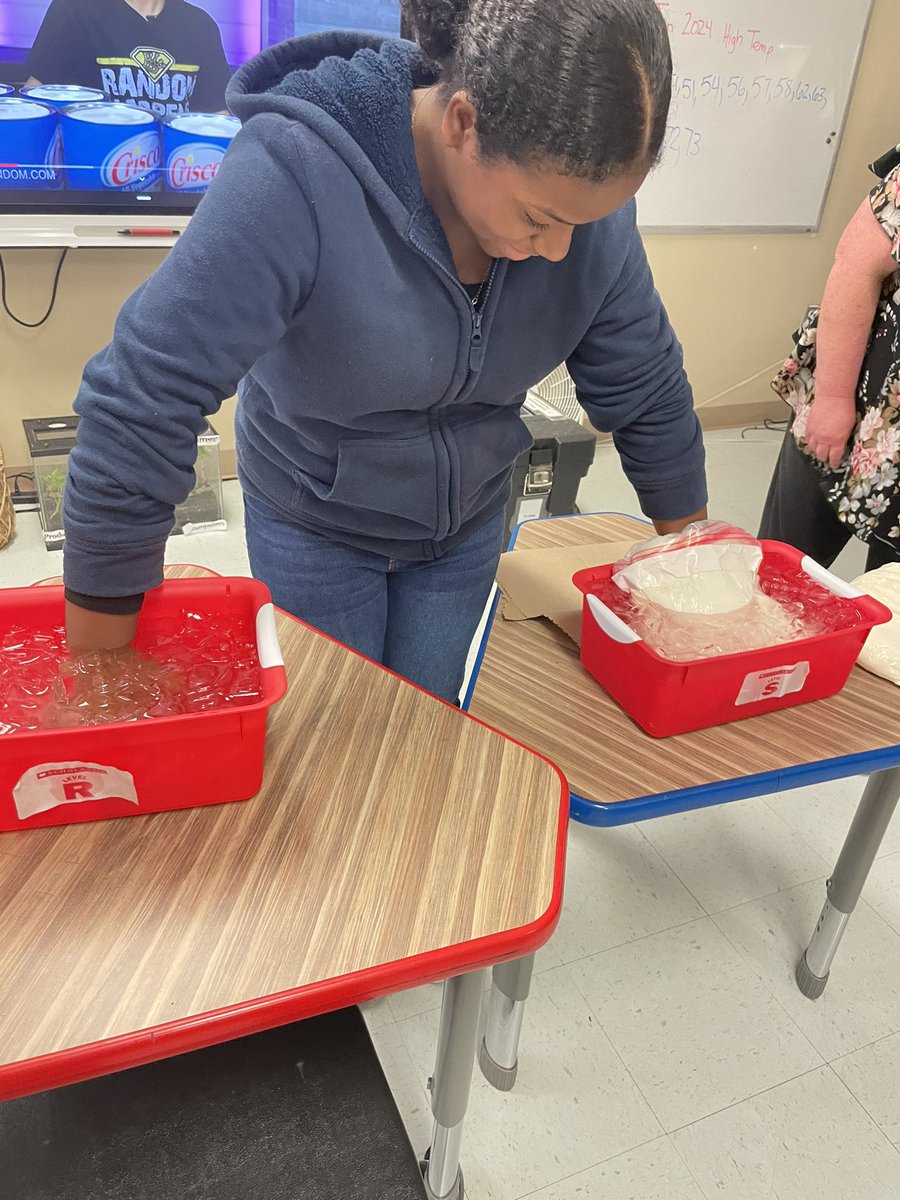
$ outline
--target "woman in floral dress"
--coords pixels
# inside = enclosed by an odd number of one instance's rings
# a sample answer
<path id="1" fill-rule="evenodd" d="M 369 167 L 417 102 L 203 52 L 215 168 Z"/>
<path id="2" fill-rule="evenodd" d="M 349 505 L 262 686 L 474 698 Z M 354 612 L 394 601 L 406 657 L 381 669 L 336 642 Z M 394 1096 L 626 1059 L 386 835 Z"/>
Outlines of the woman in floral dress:
<path id="1" fill-rule="evenodd" d="M 856 213 L 842 236 L 820 309 L 812 309 L 795 337 L 796 348 L 772 384 L 793 410 L 793 419 L 779 457 L 764 510 L 759 536 L 791 543 L 827 567 L 853 535 L 869 545 L 868 570 L 900 559 L 900 144 L 871 167 L 881 180 Z"/>

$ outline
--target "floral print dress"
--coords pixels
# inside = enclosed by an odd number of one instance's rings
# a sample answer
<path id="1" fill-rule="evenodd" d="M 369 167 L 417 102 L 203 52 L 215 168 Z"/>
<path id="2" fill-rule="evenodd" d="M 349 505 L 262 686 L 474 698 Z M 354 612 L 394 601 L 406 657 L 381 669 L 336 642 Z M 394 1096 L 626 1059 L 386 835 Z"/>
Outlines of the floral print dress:
<path id="1" fill-rule="evenodd" d="M 789 403 L 794 413 L 791 431 L 800 449 L 808 455 L 825 495 L 841 521 L 862 541 L 880 540 L 890 546 L 900 559 L 900 356 L 900 144 L 871 167 L 882 181 L 869 196 L 874 214 L 890 239 L 898 269 L 884 284 L 858 386 L 856 398 L 857 421 L 841 465 L 836 470 L 814 458 L 805 441 L 806 426 L 815 395 L 816 337 L 819 308 L 812 308 L 794 337 L 795 349 L 771 384 L 777 393 Z"/>

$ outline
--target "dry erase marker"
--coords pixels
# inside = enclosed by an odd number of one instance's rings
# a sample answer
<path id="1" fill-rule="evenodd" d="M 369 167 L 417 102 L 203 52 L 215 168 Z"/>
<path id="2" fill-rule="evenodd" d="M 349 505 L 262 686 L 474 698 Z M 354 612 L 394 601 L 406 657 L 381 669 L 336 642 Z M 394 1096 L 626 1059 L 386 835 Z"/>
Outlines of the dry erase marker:
<path id="1" fill-rule="evenodd" d="M 120 236 L 135 237 L 176 237 L 180 235 L 181 230 L 169 228 L 150 228 L 136 227 L 118 230 Z"/>

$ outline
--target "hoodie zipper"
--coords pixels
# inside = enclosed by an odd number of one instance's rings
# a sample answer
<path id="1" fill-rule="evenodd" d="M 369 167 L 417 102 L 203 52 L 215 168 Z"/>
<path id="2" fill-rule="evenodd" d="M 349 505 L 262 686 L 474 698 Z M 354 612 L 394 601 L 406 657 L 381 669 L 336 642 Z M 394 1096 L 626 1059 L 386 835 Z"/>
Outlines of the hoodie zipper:
<path id="1" fill-rule="evenodd" d="M 464 296 L 472 321 L 468 359 L 468 375 L 462 391 L 466 391 L 466 386 L 471 380 L 472 375 L 481 370 L 484 357 L 483 313 L 485 312 L 499 264 L 498 260 L 494 260 L 490 275 L 480 309 L 476 311 L 471 302 L 467 292 L 456 275 L 450 272 L 438 258 L 411 236 L 410 240 L 419 252 L 453 283 L 455 288 Z M 450 492 L 452 496 L 452 460 L 442 426 L 440 414 L 435 414 L 435 431 L 441 439 L 447 463 L 448 478 L 451 482 Z M 446 530 L 443 535 L 438 532 L 437 541 L 447 534 L 453 523 L 452 506 L 448 505 L 446 512 Z"/>
<path id="2" fill-rule="evenodd" d="M 483 326 L 483 314 L 487 311 L 487 306 L 498 269 L 499 260 L 494 259 L 484 296 L 479 309 L 474 309 L 467 292 L 457 277 L 434 255 L 413 237 L 411 239 L 417 250 L 443 273 L 464 296 L 472 318 L 472 331 L 470 337 L 468 364 L 470 375 L 481 371 L 485 352 Z"/>
<path id="3" fill-rule="evenodd" d="M 486 288 L 478 308 L 472 307 L 473 327 L 470 344 L 469 357 L 469 369 L 471 373 L 478 373 L 482 369 L 484 356 L 483 315 L 487 308 L 498 265 L 498 260 L 494 259 L 491 268 Z"/>

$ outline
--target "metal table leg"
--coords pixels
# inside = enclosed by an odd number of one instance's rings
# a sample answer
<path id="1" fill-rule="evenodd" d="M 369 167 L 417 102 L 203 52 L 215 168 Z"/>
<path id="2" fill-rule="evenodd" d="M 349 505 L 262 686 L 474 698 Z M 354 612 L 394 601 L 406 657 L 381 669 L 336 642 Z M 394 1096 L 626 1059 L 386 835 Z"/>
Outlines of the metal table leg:
<path id="1" fill-rule="evenodd" d="M 493 980 L 485 1035 L 479 1047 L 479 1063 L 485 1077 L 498 1091 L 510 1091 L 516 1082 L 518 1066 L 518 1048 L 526 1001 L 529 995 L 534 963 L 534 954 L 524 958 L 498 965 L 493 970 Z"/>
<path id="2" fill-rule="evenodd" d="M 460 1164 L 460 1154 L 465 1114 L 467 1109 L 475 1059 L 481 1003 L 484 984 L 484 972 L 480 970 L 445 982 L 435 1071 L 429 1086 L 432 1094 L 432 1109 L 435 1121 L 432 1144 L 424 1165 L 427 1200 L 464 1200 L 464 1187 Z"/>
<path id="3" fill-rule="evenodd" d="M 871 774 L 832 876 L 827 885 L 827 898 L 811 941 L 797 967 L 796 978 L 801 992 L 810 999 L 817 999 L 825 991 L 831 966 L 851 915 L 858 901 L 900 797 L 900 766 Z"/>

